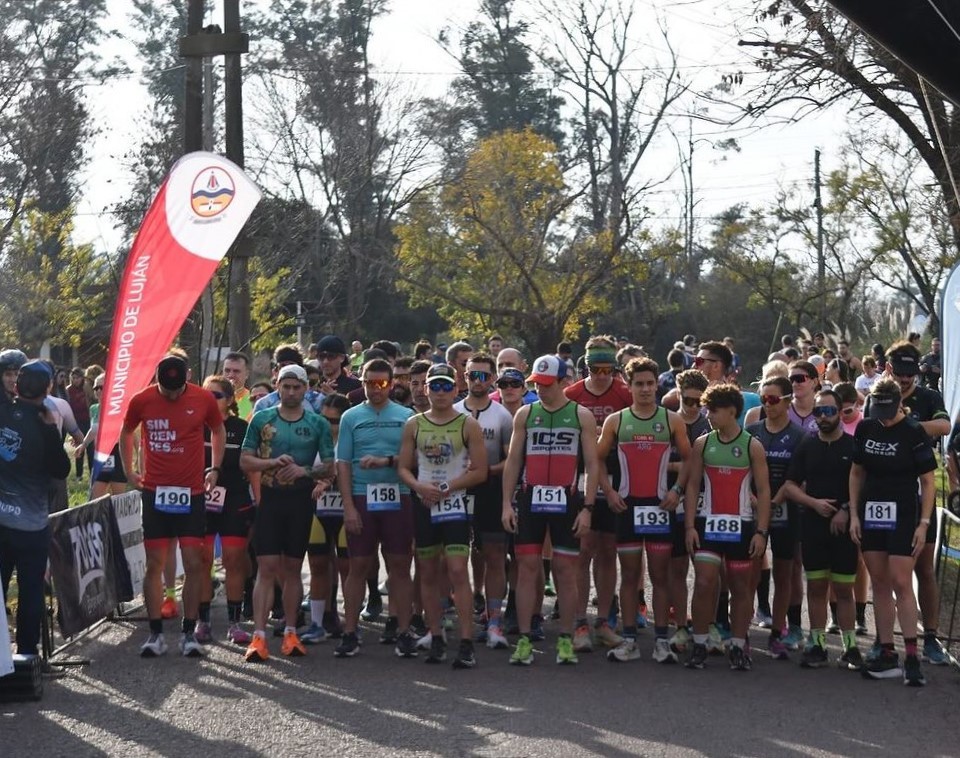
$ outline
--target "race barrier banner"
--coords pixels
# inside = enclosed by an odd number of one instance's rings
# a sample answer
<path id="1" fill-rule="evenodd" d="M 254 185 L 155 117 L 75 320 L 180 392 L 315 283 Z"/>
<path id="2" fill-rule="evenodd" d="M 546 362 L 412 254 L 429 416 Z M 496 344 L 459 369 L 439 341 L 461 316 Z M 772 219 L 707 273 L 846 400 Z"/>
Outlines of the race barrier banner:
<path id="1" fill-rule="evenodd" d="M 138 596 L 142 594 L 146 559 L 142 527 L 142 507 L 140 491 L 131 491 L 120 495 L 112 495 L 112 503 L 126 560 L 129 570 L 133 595 Z"/>
<path id="2" fill-rule="evenodd" d="M 956 264 L 948 275 L 942 292 L 940 305 L 942 356 L 942 373 L 941 388 L 946 409 L 952 422 L 956 421 L 960 415 L 960 264 Z"/>
<path id="3" fill-rule="evenodd" d="M 130 573 L 111 497 L 105 496 L 92 502 L 51 515 L 50 567 L 59 611 L 58 615 L 62 635 L 70 637 L 86 629 L 112 613 L 121 602 L 127 602 L 133 599 Z"/>
<path id="4" fill-rule="evenodd" d="M 131 248 L 117 298 L 108 353 L 95 452 L 97 469 L 106 462 L 120 437 L 123 419 L 132 396 L 150 384 L 158 364 L 260 199 L 261 192 L 237 165 L 214 153 L 196 152 L 183 156 L 171 169 L 148 210 Z"/>

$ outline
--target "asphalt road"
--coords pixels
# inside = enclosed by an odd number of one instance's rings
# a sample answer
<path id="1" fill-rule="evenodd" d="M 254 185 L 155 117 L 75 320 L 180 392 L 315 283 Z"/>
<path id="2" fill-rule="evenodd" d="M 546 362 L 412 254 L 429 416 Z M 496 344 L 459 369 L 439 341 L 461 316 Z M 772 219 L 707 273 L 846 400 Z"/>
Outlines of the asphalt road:
<path id="1" fill-rule="evenodd" d="M 507 652 L 478 647 L 478 668 L 465 671 L 395 657 L 392 647 L 377 644 L 378 624 L 367 625 L 362 653 L 354 659 L 334 659 L 332 642 L 309 648 L 306 658 L 284 659 L 279 656 L 279 640 L 271 639 L 272 658 L 265 664 L 246 664 L 238 647 L 225 642 L 214 643 L 206 660 L 184 659 L 171 652 L 162 659 L 143 660 L 137 650 L 147 631 L 143 622 L 124 621 L 102 625 L 69 649 L 68 655 L 90 658 L 90 666 L 69 669 L 63 678 L 48 681 L 40 703 L 0 704 L 0 756 L 234 756 L 369 756 L 373 755 L 596 756 L 947 756 L 960 755 L 957 724 L 960 676 L 952 669 L 925 667 L 929 685 L 921 689 L 905 688 L 899 680 L 876 682 L 837 668 L 806 670 L 755 651 L 753 672 L 730 672 L 724 658 L 713 658 L 704 672 L 651 662 L 652 630 L 641 632 L 643 660 L 627 664 L 610 664 L 602 653 L 581 654 L 578 667 L 558 667 L 554 661 L 555 625 L 547 624 L 548 636 L 531 668 L 509 667 Z M 222 598 L 214 607 L 215 632 L 225 630 Z M 754 646 L 765 645 L 765 632 L 753 630 Z M 177 639 L 168 621 L 167 642 Z"/>

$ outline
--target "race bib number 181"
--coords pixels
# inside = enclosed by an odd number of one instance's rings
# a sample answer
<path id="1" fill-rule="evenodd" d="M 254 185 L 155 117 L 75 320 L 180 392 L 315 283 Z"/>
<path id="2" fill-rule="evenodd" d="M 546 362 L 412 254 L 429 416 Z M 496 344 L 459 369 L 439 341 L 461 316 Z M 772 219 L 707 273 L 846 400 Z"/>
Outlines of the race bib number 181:
<path id="1" fill-rule="evenodd" d="M 867 501 L 865 508 L 864 528 L 871 530 L 894 530 L 896 527 L 897 513 L 897 503 L 894 501 Z"/>

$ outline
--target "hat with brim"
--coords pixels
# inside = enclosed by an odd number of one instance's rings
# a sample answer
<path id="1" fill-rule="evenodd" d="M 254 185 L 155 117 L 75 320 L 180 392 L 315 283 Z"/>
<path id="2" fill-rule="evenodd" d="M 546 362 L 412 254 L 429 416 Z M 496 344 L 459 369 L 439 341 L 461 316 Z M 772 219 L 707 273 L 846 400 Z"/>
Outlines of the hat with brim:
<path id="1" fill-rule="evenodd" d="M 305 368 L 299 365 L 291 364 L 281 368 L 276 379 L 278 384 L 285 379 L 294 379 L 304 384 L 308 384 L 309 382 Z"/>
<path id="2" fill-rule="evenodd" d="M 877 394 L 870 396 L 870 418 L 878 420 L 890 420 L 895 417 L 900 407 L 900 398 L 894 396 L 889 394 Z"/>
<path id="3" fill-rule="evenodd" d="M 431 365 L 427 372 L 427 382 L 441 381 L 447 383 L 452 386 L 456 386 L 456 372 L 454 368 L 448 364 L 442 363 Z"/>
<path id="4" fill-rule="evenodd" d="M 894 375 L 899 376 L 914 376 L 919 374 L 919 367 L 918 363 L 914 357 L 909 355 L 896 355 L 891 357 L 890 361 Z"/>
<path id="5" fill-rule="evenodd" d="M 157 380 L 159 385 L 165 389 L 171 391 L 177 391 L 186 385 L 188 372 L 186 360 L 176 355 L 168 355 L 159 362 L 157 369 Z"/>
<path id="6" fill-rule="evenodd" d="M 553 355 L 543 355 L 536 359 L 533 364 L 534 369 L 529 378 L 529 381 L 543 385 L 551 385 L 566 377 L 566 362 Z"/>

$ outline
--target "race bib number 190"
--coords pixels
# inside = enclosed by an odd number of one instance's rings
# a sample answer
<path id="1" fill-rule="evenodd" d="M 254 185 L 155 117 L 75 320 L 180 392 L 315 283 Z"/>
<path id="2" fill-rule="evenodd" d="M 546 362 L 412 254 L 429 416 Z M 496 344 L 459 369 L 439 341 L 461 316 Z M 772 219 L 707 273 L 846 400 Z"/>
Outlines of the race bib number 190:
<path id="1" fill-rule="evenodd" d="M 371 484 L 367 486 L 367 510 L 371 512 L 392 511 L 397 511 L 401 510 L 400 496 L 399 484 Z"/>
<path id="2" fill-rule="evenodd" d="M 154 504 L 156 510 L 164 513 L 180 515 L 189 514 L 191 510 L 191 495 L 190 488 L 186 487 L 161 486 L 156 489 Z"/>
<path id="3" fill-rule="evenodd" d="M 565 490 L 561 487 L 554 487 L 539 485 L 534 485 L 532 489 L 531 506 L 531 512 L 536 513 L 566 513 L 567 499 Z"/>

